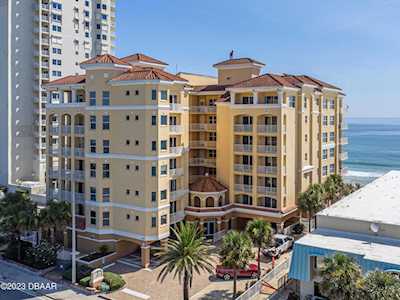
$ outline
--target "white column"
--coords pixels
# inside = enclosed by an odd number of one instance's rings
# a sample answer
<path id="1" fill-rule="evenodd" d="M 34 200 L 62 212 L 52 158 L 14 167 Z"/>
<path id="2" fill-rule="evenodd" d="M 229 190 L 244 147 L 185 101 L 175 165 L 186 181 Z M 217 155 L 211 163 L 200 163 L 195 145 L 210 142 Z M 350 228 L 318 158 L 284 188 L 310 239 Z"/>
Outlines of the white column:
<path id="1" fill-rule="evenodd" d="M 77 102 L 77 98 L 76 100 L 77 95 L 77 91 L 76 89 L 72 89 L 71 92 L 71 102 L 73 103 Z"/>
<path id="2" fill-rule="evenodd" d="M 230 98 L 231 104 L 234 104 L 235 102 L 235 92 L 232 92 L 231 90 L 230 94 Z"/>
<path id="3" fill-rule="evenodd" d="M 59 90 L 60 98 L 60 103 L 64 103 L 64 95 L 65 91 L 63 90 Z"/>
<path id="4" fill-rule="evenodd" d="M 283 104 L 283 97 L 284 93 L 282 89 L 278 89 L 277 91 L 278 97 L 278 104 L 281 105 Z"/>
<path id="5" fill-rule="evenodd" d="M 253 91 L 253 102 L 254 104 L 258 104 L 258 95 L 257 91 Z"/>

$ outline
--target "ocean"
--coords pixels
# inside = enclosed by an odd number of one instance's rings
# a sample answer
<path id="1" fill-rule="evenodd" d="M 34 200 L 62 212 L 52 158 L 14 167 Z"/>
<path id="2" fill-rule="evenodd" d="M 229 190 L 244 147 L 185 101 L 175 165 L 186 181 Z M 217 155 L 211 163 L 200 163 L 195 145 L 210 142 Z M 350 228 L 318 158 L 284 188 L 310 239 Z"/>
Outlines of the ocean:
<path id="1" fill-rule="evenodd" d="M 400 118 L 347 118 L 348 128 L 345 132 L 345 136 L 348 136 L 349 144 L 345 146 L 349 158 L 345 162 L 345 167 L 347 171 L 345 174 L 345 180 L 349 182 L 356 182 L 365 184 L 369 182 L 391 170 L 400 170 Z"/>

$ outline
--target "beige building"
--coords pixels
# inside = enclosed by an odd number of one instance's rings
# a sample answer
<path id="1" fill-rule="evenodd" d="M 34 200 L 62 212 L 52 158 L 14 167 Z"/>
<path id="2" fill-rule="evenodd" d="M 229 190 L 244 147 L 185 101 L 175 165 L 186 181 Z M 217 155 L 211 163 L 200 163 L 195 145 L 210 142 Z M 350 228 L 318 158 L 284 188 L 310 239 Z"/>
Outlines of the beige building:
<path id="1" fill-rule="evenodd" d="M 296 205 L 297 194 L 313 183 L 323 182 L 327 175 L 341 173 L 344 156 L 342 146 L 346 141 L 342 134 L 343 124 L 343 93 L 339 88 L 307 76 L 260 74 L 263 63 L 248 58 L 232 59 L 213 65 L 218 71 L 218 78 L 188 73 L 171 74 L 164 71 L 166 63 L 142 54 L 136 54 L 121 59 L 108 55 L 98 56 L 81 64 L 86 74 L 81 76 L 69 76 L 52 82 L 46 87 L 51 92 L 61 93 L 60 100 L 47 105 L 48 146 L 47 185 L 49 199 L 76 200 L 79 230 L 77 242 L 79 252 L 89 252 L 106 243 L 120 257 L 141 248 L 142 264 L 149 265 L 150 245 L 168 237 L 170 226 L 184 219 L 201 223 L 207 237 L 217 240 L 230 228 L 243 228 L 249 219 L 258 218 L 268 219 L 279 232 L 298 217 Z"/>

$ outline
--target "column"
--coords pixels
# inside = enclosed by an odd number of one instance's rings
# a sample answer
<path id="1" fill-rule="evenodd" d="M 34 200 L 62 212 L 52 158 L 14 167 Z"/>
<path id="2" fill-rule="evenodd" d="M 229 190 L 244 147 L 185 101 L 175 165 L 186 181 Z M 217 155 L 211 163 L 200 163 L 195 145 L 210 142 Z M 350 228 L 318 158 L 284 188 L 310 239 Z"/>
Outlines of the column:
<path id="1" fill-rule="evenodd" d="M 150 263 L 150 245 L 143 243 L 141 246 L 141 259 L 142 267 L 147 268 L 149 267 Z"/>
<path id="2" fill-rule="evenodd" d="M 65 91 L 63 90 L 59 90 L 60 103 L 62 103 L 60 104 L 64 103 L 64 95 Z"/>
<path id="3" fill-rule="evenodd" d="M 278 104 L 281 105 L 282 105 L 284 101 L 282 100 L 284 100 L 283 97 L 284 93 L 282 89 L 278 89 L 277 91 L 278 97 Z"/>
<path id="4" fill-rule="evenodd" d="M 258 95 L 257 91 L 253 91 L 253 102 L 254 104 L 258 104 Z"/>
<path id="5" fill-rule="evenodd" d="M 76 103 L 77 101 L 77 90 L 75 89 L 71 89 L 71 103 Z"/>
<path id="6" fill-rule="evenodd" d="M 235 92 L 232 92 L 231 90 L 230 95 L 230 100 L 231 104 L 234 104 L 235 102 Z"/>
<path id="7" fill-rule="evenodd" d="M 276 223 L 277 227 L 277 232 L 279 233 L 283 233 L 284 229 L 284 222 L 279 222 L 281 223 Z"/>

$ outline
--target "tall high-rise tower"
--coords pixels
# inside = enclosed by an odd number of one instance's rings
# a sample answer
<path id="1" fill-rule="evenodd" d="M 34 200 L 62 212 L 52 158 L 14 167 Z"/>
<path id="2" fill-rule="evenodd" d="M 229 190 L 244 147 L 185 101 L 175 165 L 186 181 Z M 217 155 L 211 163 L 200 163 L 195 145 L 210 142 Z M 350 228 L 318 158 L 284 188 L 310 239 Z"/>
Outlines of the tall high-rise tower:
<path id="1" fill-rule="evenodd" d="M 78 74 L 82 73 L 79 62 L 99 54 L 113 53 L 115 45 L 115 0 L 0 0 L 0 34 L 1 38 L 0 49 L 0 141 L 0 184 L 4 185 L 36 187 L 44 187 L 46 131 L 45 111 L 47 92 L 42 88 L 43 84 L 68 74 Z M 59 97 L 56 93 L 53 97 Z"/>

